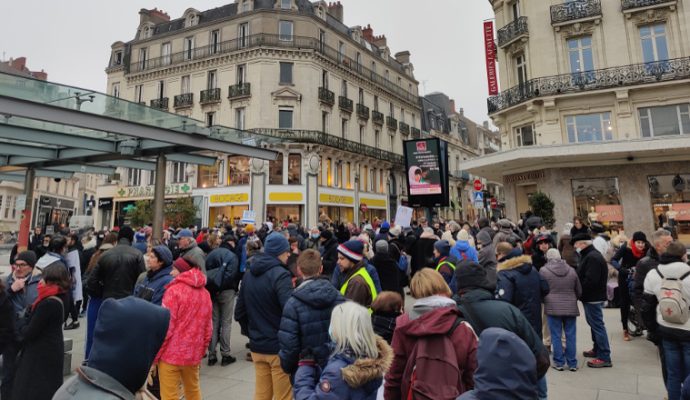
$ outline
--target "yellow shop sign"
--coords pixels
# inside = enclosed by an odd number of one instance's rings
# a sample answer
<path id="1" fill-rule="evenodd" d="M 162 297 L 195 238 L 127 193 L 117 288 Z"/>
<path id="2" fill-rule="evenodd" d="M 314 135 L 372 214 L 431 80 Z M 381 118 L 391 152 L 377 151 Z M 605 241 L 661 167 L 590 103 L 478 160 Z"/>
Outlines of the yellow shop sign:
<path id="1" fill-rule="evenodd" d="M 386 201 L 382 199 L 378 199 L 360 198 L 360 203 L 366 204 L 368 208 L 380 208 L 385 209 L 387 206 Z"/>
<path id="2" fill-rule="evenodd" d="M 336 204 L 343 205 L 347 205 L 352 206 L 354 203 L 354 198 L 351 196 L 345 196 L 329 194 L 322 193 L 319 197 L 319 202 L 322 203 Z"/>
<path id="3" fill-rule="evenodd" d="M 303 202 L 303 194 L 299 192 L 272 192 L 274 193 L 269 193 L 268 198 L 269 202 L 280 202 L 284 203 L 287 202 Z"/>
<path id="4" fill-rule="evenodd" d="M 245 203 L 249 201 L 249 195 L 246 193 L 238 193 L 234 194 L 225 194 L 211 195 L 209 201 L 211 204 L 228 203 Z"/>

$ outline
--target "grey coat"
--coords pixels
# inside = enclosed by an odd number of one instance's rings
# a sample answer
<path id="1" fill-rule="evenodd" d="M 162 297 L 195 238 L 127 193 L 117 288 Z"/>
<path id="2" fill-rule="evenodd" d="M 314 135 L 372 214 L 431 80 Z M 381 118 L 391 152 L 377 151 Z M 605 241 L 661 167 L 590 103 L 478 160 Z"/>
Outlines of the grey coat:
<path id="1" fill-rule="evenodd" d="M 199 248 L 196 242 L 192 242 L 191 246 L 186 249 L 180 251 L 180 257 L 187 261 L 195 266 L 198 266 L 201 271 L 206 275 L 205 260 L 206 256 L 203 250 Z"/>
<path id="2" fill-rule="evenodd" d="M 487 272 L 487 277 L 492 284 L 495 285 L 497 280 L 497 260 L 495 250 L 495 246 L 488 231 L 484 230 L 484 229 L 477 234 L 477 240 L 481 247 L 478 252 L 478 257 L 479 263 Z"/>
<path id="3" fill-rule="evenodd" d="M 579 316 L 579 311 L 577 302 L 582 293 L 581 285 L 576 271 L 561 259 L 549 260 L 545 266 L 541 268 L 540 273 L 548 283 L 550 289 L 549 293 L 545 298 L 545 314 L 548 316 L 571 317 Z"/>
<path id="4" fill-rule="evenodd" d="M 65 382 L 55 394 L 51 400 L 90 400 L 94 399 L 105 400 L 133 400 L 137 397 L 116 380 L 110 376 L 98 370 L 84 366 L 75 370 L 76 374 Z"/>

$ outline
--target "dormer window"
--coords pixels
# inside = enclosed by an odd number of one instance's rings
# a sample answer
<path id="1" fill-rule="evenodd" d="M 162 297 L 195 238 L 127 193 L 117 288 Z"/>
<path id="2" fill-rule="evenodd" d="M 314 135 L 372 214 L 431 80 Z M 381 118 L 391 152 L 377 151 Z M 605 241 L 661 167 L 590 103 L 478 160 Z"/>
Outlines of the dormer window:
<path id="1" fill-rule="evenodd" d="M 123 59 L 123 53 L 122 51 L 118 51 L 114 53 L 113 62 L 113 66 L 122 65 Z"/>
<path id="2" fill-rule="evenodd" d="M 199 22 L 199 12 L 192 8 L 190 8 L 185 11 L 184 15 L 185 23 L 185 28 L 190 28 L 188 27 L 196 26 Z"/>
<path id="3" fill-rule="evenodd" d="M 242 13 L 252 11 L 252 0 L 239 0 L 238 2 L 240 3 L 239 8 L 240 12 Z"/>
<path id="4" fill-rule="evenodd" d="M 280 9 L 284 10 L 288 10 L 292 9 L 292 0 L 279 0 Z"/>

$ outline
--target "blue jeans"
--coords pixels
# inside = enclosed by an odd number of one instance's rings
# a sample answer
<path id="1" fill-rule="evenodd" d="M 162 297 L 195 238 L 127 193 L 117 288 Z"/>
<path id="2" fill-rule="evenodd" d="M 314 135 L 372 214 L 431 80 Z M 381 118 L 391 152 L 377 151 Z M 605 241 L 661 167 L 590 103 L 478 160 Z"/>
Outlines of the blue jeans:
<path id="1" fill-rule="evenodd" d="M 669 341 L 664 339 L 663 344 L 667 373 L 668 375 L 666 385 L 668 393 L 668 400 L 681 400 L 681 385 L 690 373 L 690 342 Z"/>
<path id="2" fill-rule="evenodd" d="M 587 324 L 590 326 L 593 343 L 593 348 L 597 358 L 601 360 L 611 362 L 610 352 L 611 354 L 608 337 L 603 318 L 603 302 L 598 302 L 596 303 L 583 303 Z"/>
<path id="3" fill-rule="evenodd" d="M 544 376 L 538 380 L 537 384 L 538 394 L 538 400 L 547 400 L 547 388 L 546 375 Z"/>
<path id="4" fill-rule="evenodd" d="M 87 329 L 85 341 L 85 360 L 88 360 L 90 355 L 91 349 L 93 342 L 93 337 L 98 313 L 103 302 L 102 298 L 95 297 L 91 297 L 87 307 Z"/>
<path id="5" fill-rule="evenodd" d="M 553 361 L 556 366 L 563 366 L 566 362 L 569 368 L 577 368 L 576 347 L 576 317 L 567 317 L 547 316 L 547 320 L 552 339 Z M 566 341 L 565 356 L 564 360 L 564 352 L 561 339 L 563 330 L 565 333 Z"/>

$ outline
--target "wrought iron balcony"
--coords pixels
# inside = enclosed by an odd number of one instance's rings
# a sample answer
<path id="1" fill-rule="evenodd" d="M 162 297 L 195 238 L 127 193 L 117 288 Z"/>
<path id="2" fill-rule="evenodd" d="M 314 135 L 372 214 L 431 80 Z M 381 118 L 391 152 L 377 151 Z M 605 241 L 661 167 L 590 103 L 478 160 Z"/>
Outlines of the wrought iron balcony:
<path id="1" fill-rule="evenodd" d="M 228 97 L 230 99 L 234 99 L 246 97 L 251 97 L 251 87 L 250 83 L 239 83 L 234 85 L 230 85 L 228 89 L 229 94 Z"/>
<path id="2" fill-rule="evenodd" d="M 601 17 L 602 13 L 600 0 L 577 0 L 551 6 L 550 10 L 551 14 L 551 24 L 561 24 L 583 19 L 597 17 Z"/>
<path id="3" fill-rule="evenodd" d="M 202 90 L 200 94 L 200 103 L 202 104 L 217 103 L 221 101 L 221 92 L 220 88 L 211 88 L 213 89 Z"/>
<path id="4" fill-rule="evenodd" d="M 348 113 L 352 113 L 353 111 L 353 101 L 350 99 L 344 96 L 339 96 L 339 108 L 343 111 Z"/>
<path id="5" fill-rule="evenodd" d="M 366 106 L 360 103 L 358 103 L 356 107 L 357 111 L 357 114 L 360 119 L 368 121 L 370 117 L 370 109 Z"/>
<path id="6" fill-rule="evenodd" d="M 335 96 L 334 92 L 331 91 L 324 87 L 319 87 L 318 95 L 319 99 L 321 102 L 330 106 L 333 106 L 335 102 Z"/>
<path id="7" fill-rule="evenodd" d="M 418 128 L 412 127 L 411 130 L 412 137 L 416 139 L 421 138 L 421 130 Z"/>
<path id="8" fill-rule="evenodd" d="M 398 120 L 393 117 L 389 116 L 387 117 L 386 118 L 386 123 L 388 128 L 392 130 L 397 130 L 398 128 Z"/>
<path id="9" fill-rule="evenodd" d="M 384 124 L 384 116 L 381 112 L 377 111 L 373 110 L 375 111 L 372 111 L 372 119 L 373 123 L 378 125 L 381 126 Z"/>
<path id="10" fill-rule="evenodd" d="M 410 131 L 410 127 L 408 124 L 401 121 L 399 124 L 399 129 L 401 134 L 405 135 L 409 135 Z"/>
<path id="11" fill-rule="evenodd" d="M 154 99 L 150 101 L 150 107 L 153 108 L 163 110 L 168 110 L 168 97 L 162 97 L 164 98 Z"/>
<path id="12" fill-rule="evenodd" d="M 299 143 L 312 143 L 327 146 L 359 155 L 362 155 L 376 159 L 390 162 L 397 167 L 402 166 L 404 161 L 402 155 L 379 149 L 379 148 L 362 144 L 361 143 L 348 140 L 319 131 L 299 130 L 265 129 L 260 128 L 258 129 L 250 129 L 250 131 L 278 138 L 285 141 L 293 141 Z"/>
<path id="13" fill-rule="evenodd" d="M 580 93 L 594 90 L 611 89 L 623 87 L 672 81 L 690 79 L 690 56 L 662 61 L 621 66 L 583 72 L 536 78 L 502 92 L 498 95 L 488 98 L 488 112 L 492 114 L 504 110 L 532 99 L 548 96 L 555 96 L 568 93 Z"/>
<path id="14" fill-rule="evenodd" d="M 528 24 L 527 17 L 522 16 L 511 22 L 502 28 L 498 30 L 498 43 L 499 47 L 504 47 L 520 38 L 529 36 L 528 28 Z"/>
<path id="15" fill-rule="evenodd" d="M 191 107 L 193 104 L 193 93 L 183 93 L 185 94 L 176 95 L 174 98 L 174 108 L 178 109 L 179 108 Z"/>
<path id="16" fill-rule="evenodd" d="M 622 0 L 622 10 L 626 11 L 627 10 L 634 10 L 632 9 L 651 7 L 659 5 L 672 5 L 677 3 L 677 0 Z"/>

